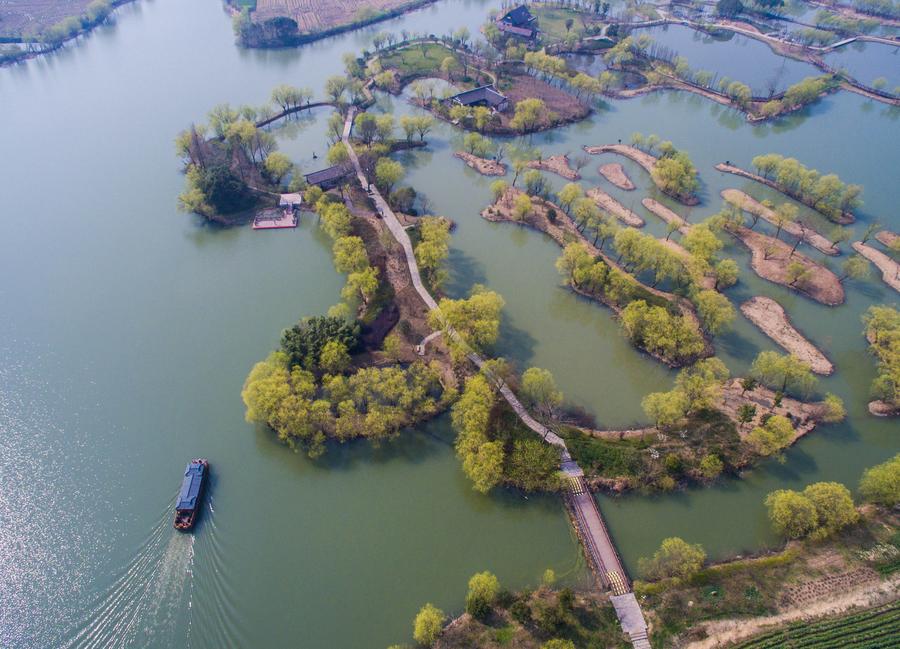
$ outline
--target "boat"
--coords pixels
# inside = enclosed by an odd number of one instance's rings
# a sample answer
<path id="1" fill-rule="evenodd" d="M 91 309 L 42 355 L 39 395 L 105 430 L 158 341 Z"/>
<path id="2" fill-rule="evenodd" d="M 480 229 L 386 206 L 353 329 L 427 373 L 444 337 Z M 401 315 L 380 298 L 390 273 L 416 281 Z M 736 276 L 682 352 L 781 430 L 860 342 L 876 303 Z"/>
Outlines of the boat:
<path id="1" fill-rule="evenodd" d="M 183 531 L 190 530 L 194 524 L 201 505 L 204 491 L 209 472 L 209 462 L 205 459 L 194 459 L 187 465 L 175 510 L 174 528 Z"/>

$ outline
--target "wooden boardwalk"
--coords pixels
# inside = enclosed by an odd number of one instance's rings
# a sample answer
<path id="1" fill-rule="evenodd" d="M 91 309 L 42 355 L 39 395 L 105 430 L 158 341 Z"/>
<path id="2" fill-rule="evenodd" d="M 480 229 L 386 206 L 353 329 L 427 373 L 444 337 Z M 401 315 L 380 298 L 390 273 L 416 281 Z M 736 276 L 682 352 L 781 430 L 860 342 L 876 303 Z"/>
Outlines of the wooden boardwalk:
<path id="1" fill-rule="evenodd" d="M 611 590 L 613 604 L 623 629 L 637 649 L 649 649 L 650 645 L 647 639 L 646 624 L 621 561 L 609 534 L 596 501 L 584 482 L 583 471 L 571 456 L 563 439 L 556 433 L 532 417 L 508 385 L 497 376 L 488 376 L 500 393 L 523 423 L 547 442 L 560 450 L 561 468 L 569 482 L 566 498 L 591 567 L 603 587 Z M 403 249 L 414 288 L 430 310 L 437 309 L 437 304 L 422 282 L 411 241 L 405 229 L 377 188 L 372 185 L 371 196 L 391 233 Z M 346 117 L 342 138 L 361 186 L 368 189 L 369 184 L 350 141 L 350 135 L 356 108 L 351 106 Z M 474 352 L 468 355 L 469 360 L 480 370 L 484 368 L 485 360 Z M 449 327 L 445 333 L 454 339 L 459 335 Z M 429 336 L 419 346 L 423 347 L 433 337 Z"/>

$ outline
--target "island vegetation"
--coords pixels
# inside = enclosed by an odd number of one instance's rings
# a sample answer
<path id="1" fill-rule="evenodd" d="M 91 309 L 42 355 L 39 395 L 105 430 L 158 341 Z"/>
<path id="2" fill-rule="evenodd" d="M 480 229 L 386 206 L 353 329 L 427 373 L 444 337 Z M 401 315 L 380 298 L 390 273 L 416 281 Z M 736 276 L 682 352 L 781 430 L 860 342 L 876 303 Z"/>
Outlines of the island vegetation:
<path id="1" fill-rule="evenodd" d="M 878 374 L 871 387 L 872 396 L 876 399 L 869 404 L 869 408 L 872 413 L 881 416 L 900 415 L 900 312 L 894 306 L 873 306 L 868 309 L 863 318 L 865 325 L 865 334 L 870 346 L 870 350 L 876 358 Z"/>

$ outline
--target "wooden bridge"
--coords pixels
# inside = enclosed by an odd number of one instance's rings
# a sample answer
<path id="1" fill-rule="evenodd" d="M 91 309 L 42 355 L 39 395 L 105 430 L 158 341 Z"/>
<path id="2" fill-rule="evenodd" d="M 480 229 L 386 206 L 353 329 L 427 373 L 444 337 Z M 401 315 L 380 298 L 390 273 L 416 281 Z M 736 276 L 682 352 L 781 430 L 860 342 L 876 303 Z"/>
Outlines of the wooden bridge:
<path id="1" fill-rule="evenodd" d="M 500 377 L 489 375 L 490 379 L 521 421 L 545 441 L 560 449 L 561 469 L 569 483 L 566 495 L 566 501 L 572 512 L 577 532 L 584 546 L 591 569 L 598 578 L 602 587 L 611 591 L 611 600 L 623 629 L 636 649 L 650 649 L 645 620 L 595 499 L 588 489 L 583 477 L 583 471 L 571 456 L 563 439 L 557 434 L 531 416 L 508 385 Z M 414 288 L 430 310 L 437 309 L 437 304 L 422 282 L 411 241 L 405 229 L 377 188 L 372 185 L 371 196 L 386 225 L 403 250 Z M 370 186 L 350 141 L 350 135 L 357 107 L 351 107 L 346 117 L 342 138 L 361 186 L 366 189 Z M 485 360 L 475 352 L 468 354 L 469 359 L 480 371 L 484 369 Z M 458 340 L 459 335 L 451 328 L 445 328 L 446 335 Z M 421 350 L 432 338 L 432 334 L 420 344 Z"/>

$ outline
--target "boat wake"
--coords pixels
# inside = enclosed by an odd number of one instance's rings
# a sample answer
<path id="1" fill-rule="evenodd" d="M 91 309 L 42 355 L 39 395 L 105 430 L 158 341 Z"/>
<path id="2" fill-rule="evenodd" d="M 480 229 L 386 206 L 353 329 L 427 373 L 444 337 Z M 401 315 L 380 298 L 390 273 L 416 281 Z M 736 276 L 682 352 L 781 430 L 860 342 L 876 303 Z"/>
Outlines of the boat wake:
<path id="1" fill-rule="evenodd" d="M 174 498 L 154 526 L 151 533 L 122 573 L 118 575 L 106 594 L 91 608 L 86 620 L 72 636 L 61 645 L 67 649 L 113 649 L 140 646 L 176 646 L 183 643 L 174 641 L 190 623 L 191 588 L 194 556 L 194 535 L 175 532 L 170 520 Z"/>

